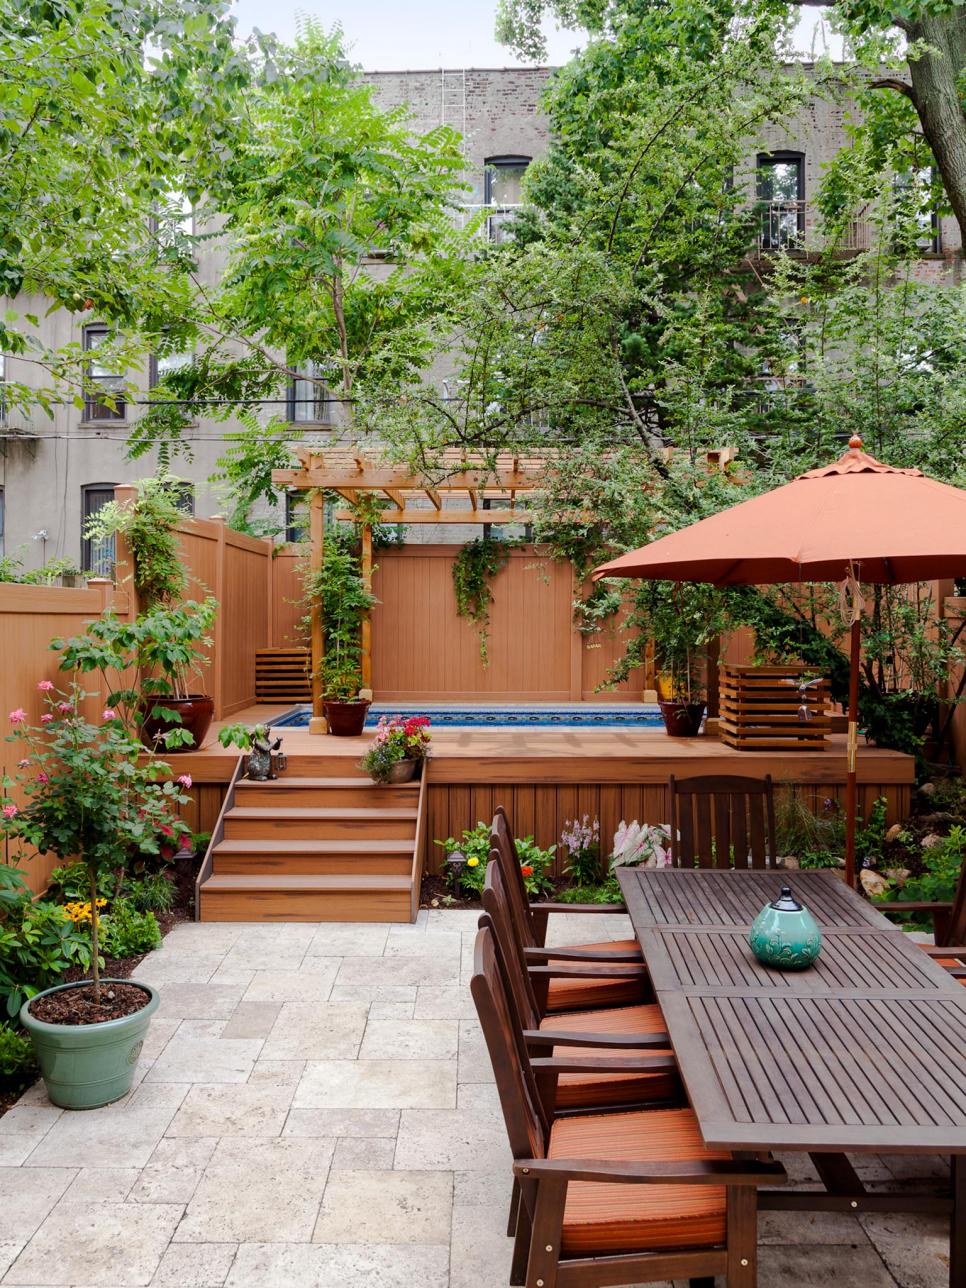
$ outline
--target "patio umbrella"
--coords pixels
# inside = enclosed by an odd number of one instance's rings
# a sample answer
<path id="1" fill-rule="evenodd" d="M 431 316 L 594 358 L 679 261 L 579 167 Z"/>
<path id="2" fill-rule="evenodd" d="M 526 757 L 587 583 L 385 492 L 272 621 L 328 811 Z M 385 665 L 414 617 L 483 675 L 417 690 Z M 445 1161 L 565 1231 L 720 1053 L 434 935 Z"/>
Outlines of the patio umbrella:
<path id="1" fill-rule="evenodd" d="M 928 477 L 917 469 L 898 469 L 877 461 L 862 450 L 862 439 L 854 436 L 842 457 L 831 465 L 804 473 L 790 483 L 679 530 L 595 569 L 593 578 L 624 577 L 711 583 L 717 586 L 815 581 L 843 583 L 851 601 L 850 671 L 846 816 L 846 876 L 854 883 L 857 786 L 858 702 L 861 626 L 861 583 L 896 584 L 966 575 L 966 492 Z"/>

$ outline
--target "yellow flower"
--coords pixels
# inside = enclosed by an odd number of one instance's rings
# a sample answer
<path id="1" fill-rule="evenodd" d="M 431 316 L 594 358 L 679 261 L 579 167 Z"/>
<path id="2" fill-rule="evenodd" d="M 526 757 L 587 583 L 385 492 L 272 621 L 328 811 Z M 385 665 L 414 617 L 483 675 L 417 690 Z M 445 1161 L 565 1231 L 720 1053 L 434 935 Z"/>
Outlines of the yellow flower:
<path id="1" fill-rule="evenodd" d="M 479 859 L 475 857 L 472 857 L 467 860 L 467 867 L 474 867 L 479 865 Z"/>

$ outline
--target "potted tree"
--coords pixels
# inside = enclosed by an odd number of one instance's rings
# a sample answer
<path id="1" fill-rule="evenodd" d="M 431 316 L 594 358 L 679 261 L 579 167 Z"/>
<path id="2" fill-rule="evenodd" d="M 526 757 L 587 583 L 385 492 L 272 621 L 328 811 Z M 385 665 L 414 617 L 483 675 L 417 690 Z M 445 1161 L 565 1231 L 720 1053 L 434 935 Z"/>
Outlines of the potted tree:
<path id="1" fill-rule="evenodd" d="M 146 747 L 168 753 L 194 750 L 202 745 L 213 718 L 213 701 L 208 695 L 191 692 L 190 676 L 207 663 L 203 650 L 210 642 L 210 632 L 218 604 L 211 596 L 203 601 L 156 607 L 128 623 L 109 611 L 90 622 L 84 635 L 68 639 L 54 638 L 50 647 L 61 654 L 61 670 L 100 674 L 105 687 L 107 705 L 118 713 L 130 733 L 137 736 Z"/>
<path id="2" fill-rule="evenodd" d="M 357 551 L 352 543 L 341 534 L 334 533 L 326 542 L 322 569 L 307 572 L 304 578 L 304 602 L 308 608 L 319 603 L 324 625 L 324 654 L 321 666 L 321 675 L 324 709 L 330 733 L 337 736 L 360 736 L 363 730 L 370 700 L 359 696 L 362 685 L 361 666 L 361 624 L 376 601 L 362 575 Z"/>
<path id="3" fill-rule="evenodd" d="M 719 593 L 714 588 L 691 583 L 643 582 L 634 591 L 635 605 L 630 619 L 639 630 L 642 638 L 653 642 L 660 710 L 667 731 L 670 736 L 691 737 L 698 734 L 706 708 L 706 683 L 709 643 L 720 631 Z"/>
<path id="4" fill-rule="evenodd" d="M 133 582 L 141 610 L 135 623 L 125 623 L 105 614 L 103 628 L 87 632 L 93 636 L 92 649 L 70 640 L 63 666 L 114 673 L 114 682 L 109 684 L 108 704 L 124 710 L 132 728 L 135 721 L 145 745 L 171 752 L 200 748 L 213 718 L 213 699 L 206 693 L 192 692 L 192 677 L 197 674 L 218 604 L 211 596 L 198 603 L 186 599 L 188 578 L 177 537 L 177 524 L 185 517 L 177 504 L 180 482 L 168 474 L 138 481 L 134 503 L 109 502 L 90 519 L 84 534 L 94 539 L 122 536 L 130 547 L 133 563 Z M 133 667 L 134 684 L 126 683 Z M 62 641 L 54 641 L 52 647 L 62 647 Z"/>
<path id="5" fill-rule="evenodd" d="M 11 739 L 24 745 L 16 776 L 3 779 L 4 795 L 0 825 L 8 838 L 17 838 L 43 853 L 52 852 L 61 862 L 80 861 L 86 869 L 90 894 L 91 977 L 41 991 L 23 1003 L 19 1019 L 30 1037 L 51 1101 L 65 1108 L 93 1108 L 116 1100 L 130 1089 L 137 1058 L 159 997 L 149 985 L 130 980 L 103 979 L 100 972 L 98 879 L 106 871 L 117 872 L 133 853 L 156 850 L 162 829 L 170 831 L 172 815 L 187 799 L 176 782 L 158 781 L 170 771 L 155 759 L 142 762 L 141 747 L 114 710 L 106 708 L 98 725 L 85 718 L 81 706 L 86 696 L 76 685 L 62 693 L 46 680 L 39 683 L 47 708 L 38 727 L 29 726 L 23 708 L 9 713 L 14 729 Z M 21 806 L 8 793 L 18 787 Z"/>

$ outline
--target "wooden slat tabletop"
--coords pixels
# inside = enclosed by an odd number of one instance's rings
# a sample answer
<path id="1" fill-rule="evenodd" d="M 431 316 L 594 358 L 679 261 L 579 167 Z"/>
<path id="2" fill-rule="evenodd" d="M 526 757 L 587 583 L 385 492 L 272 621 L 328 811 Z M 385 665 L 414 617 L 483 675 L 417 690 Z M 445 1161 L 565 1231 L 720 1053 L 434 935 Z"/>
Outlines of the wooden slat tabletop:
<path id="1" fill-rule="evenodd" d="M 829 873 L 734 872 L 723 870 L 632 869 L 620 873 L 620 881 L 689 1094 L 708 1146 L 741 1149 L 798 1149 L 812 1151 L 966 1153 L 966 990 L 867 902 Z M 779 971 L 758 964 L 746 942 L 751 920 L 788 883 L 823 928 L 823 949 L 817 964 L 804 972 Z"/>

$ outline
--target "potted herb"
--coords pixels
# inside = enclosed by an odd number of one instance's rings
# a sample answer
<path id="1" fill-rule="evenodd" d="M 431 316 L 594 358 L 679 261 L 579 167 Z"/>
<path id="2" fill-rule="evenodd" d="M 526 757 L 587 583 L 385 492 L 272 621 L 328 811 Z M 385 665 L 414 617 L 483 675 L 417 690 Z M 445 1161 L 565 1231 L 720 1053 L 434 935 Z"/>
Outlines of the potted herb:
<path id="1" fill-rule="evenodd" d="M 187 801 L 179 783 L 158 781 L 170 771 L 155 759 L 142 762 L 141 747 L 112 708 L 105 710 L 100 724 L 93 724 L 82 714 L 81 705 L 86 696 L 76 685 L 64 694 L 46 680 L 39 683 L 47 708 L 38 727 L 30 727 L 22 708 L 9 713 L 14 732 L 9 739 L 24 744 L 15 778 L 5 777 L 1 825 L 6 836 L 18 838 L 43 853 L 52 852 L 64 863 L 75 857 L 87 871 L 91 978 L 46 989 L 23 1003 L 19 1020 L 29 1034 L 51 1101 L 65 1108 L 90 1108 L 112 1102 L 128 1091 L 147 1027 L 159 1001 L 156 991 L 144 983 L 101 978 L 99 877 L 124 868 L 131 854 L 151 849 L 165 831 L 178 832 L 171 824 L 177 807 Z M 18 787 L 25 802 L 21 807 L 6 793 Z"/>
<path id="2" fill-rule="evenodd" d="M 118 713 L 130 733 L 140 738 L 145 746 L 168 753 L 193 750 L 202 745 L 213 718 L 213 700 L 206 695 L 191 691 L 191 676 L 200 664 L 208 664 L 201 650 L 210 644 L 210 633 L 218 603 L 210 597 L 202 602 L 188 601 L 178 606 L 158 607 L 128 623 L 109 611 L 90 623 L 84 635 L 67 640 L 55 638 L 50 647 L 61 654 L 61 670 L 83 673 L 99 672 L 105 686 L 107 705 Z"/>
<path id="3" fill-rule="evenodd" d="M 415 716 L 407 718 L 380 717 L 372 744 L 361 760 L 360 766 L 376 783 L 385 784 L 404 783 L 410 781 L 428 756 L 431 739 L 429 729 L 430 721 L 427 717 Z"/>

